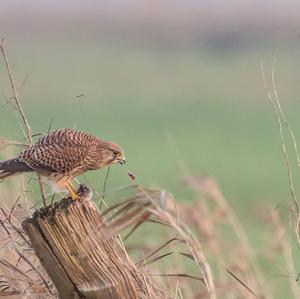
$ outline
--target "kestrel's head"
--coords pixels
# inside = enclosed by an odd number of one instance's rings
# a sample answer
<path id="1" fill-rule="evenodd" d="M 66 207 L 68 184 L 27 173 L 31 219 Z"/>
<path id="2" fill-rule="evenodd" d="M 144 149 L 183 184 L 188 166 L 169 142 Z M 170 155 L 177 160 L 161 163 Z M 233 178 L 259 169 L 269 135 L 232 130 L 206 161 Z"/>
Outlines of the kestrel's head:
<path id="1" fill-rule="evenodd" d="M 122 148 L 116 144 L 108 141 L 105 141 L 104 144 L 105 151 L 104 155 L 105 155 L 104 159 L 106 160 L 106 164 L 109 165 L 109 164 L 118 163 L 122 165 L 125 164 L 125 157 L 124 152 Z"/>

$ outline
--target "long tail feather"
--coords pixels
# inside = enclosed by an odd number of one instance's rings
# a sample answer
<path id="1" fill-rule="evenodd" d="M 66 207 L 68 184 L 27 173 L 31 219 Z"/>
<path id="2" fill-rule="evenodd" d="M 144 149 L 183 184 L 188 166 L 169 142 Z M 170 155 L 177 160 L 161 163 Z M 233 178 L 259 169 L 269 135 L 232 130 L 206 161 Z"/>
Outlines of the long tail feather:
<path id="1" fill-rule="evenodd" d="M 0 161 L 0 182 L 1 182 L 8 177 L 11 176 L 19 174 L 23 172 L 28 172 L 33 171 L 33 169 L 29 167 L 26 163 L 21 161 L 17 158 L 12 159 L 3 161 Z"/>
<path id="2" fill-rule="evenodd" d="M 33 169 L 28 166 L 25 162 L 21 161 L 17 158 L 13 158 L 8 160 L 0 161 L 0 170 L 5 171 L 19 171 L 24 172 L 33 171 Z"/>

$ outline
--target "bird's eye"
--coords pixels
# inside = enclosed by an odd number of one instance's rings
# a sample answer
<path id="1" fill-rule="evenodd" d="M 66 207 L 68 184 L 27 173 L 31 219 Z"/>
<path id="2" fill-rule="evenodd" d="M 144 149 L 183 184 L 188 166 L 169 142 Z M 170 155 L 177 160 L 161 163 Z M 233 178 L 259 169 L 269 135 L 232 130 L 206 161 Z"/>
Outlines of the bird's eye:
<path id="1" fill-rule="evenodd" d="M 119 155 L 119 152 L 115 151 L 113 151 L 113 154 L 115 157 Z"/>

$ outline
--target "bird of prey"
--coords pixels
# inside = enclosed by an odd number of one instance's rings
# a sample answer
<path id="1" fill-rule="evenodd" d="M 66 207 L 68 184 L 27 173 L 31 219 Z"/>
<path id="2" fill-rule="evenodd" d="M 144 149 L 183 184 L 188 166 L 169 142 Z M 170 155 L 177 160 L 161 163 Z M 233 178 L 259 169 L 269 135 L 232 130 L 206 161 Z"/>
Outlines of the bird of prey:
<path id="1" fill-rule="evenodd" d="M 71 184 L 72 179 L 90 170 L 96 170 L 110 165 L 114 163 L 119 163 L 123 165 L 125 161 L 124 151 L 116 144 L 82 132 L 72 129 L 60 129 L 51 132 L 43 136 L 34 144 L 28 147 L 16 157 L 10 160 L 0 161 L 0 181 L 10 176 L 27 172 L 35 172 L 42 177 L 43 182 L 50 184 L 54 192 L 61 191 L 67 189 L 73 199 L 79 198 Z"/>

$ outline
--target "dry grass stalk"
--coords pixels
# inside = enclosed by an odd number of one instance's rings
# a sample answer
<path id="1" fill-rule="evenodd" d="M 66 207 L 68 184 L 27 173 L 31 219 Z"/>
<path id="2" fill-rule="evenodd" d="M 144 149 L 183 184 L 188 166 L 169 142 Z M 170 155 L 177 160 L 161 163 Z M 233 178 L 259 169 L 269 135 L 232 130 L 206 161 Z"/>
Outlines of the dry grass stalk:
<path id="1" fill-rule="evenodd" d="M 173 232 L 176 232 L 184 243 L 191 254 L 185 256 L 193 259 L 198 267 L 202 275 L 202 279 L 206 288 L 208 298 L 216 298 L 213 276 L 211 268 L 202 249 L 201 245 L 185 224 L 180 221 L 174 210 L 167 207 L 174 207 L 174 203 L 172 197 L 168 194 L 166 192 L 154 189 L 147 189 L 139 186 L 135 195 L 129 198 L 122 203 L 109 209 L 104 213 L 113 212 L 112 222 L 108 223 L 106 235 L 109 236 L 117 234 L 122 230 L 141 221 L 143 222 L 150 217 L 154 220 L 164 224 L 171 228 Z M 146 265 L 147 257 L 143 259 L 145 263 L 138 262 L 138 266 Z M 181 275 L 181 277 L 185 276 L 189 275 Z"/>
<path id="2" fill-rule="evenodd" d="M 281 253 L 282 254 L 284 258 L 285 264 L 290 275 L 295 276 L 290 279 L 289 278 L 291 290 L 294 296 L 294 298 L 300 298 L 300 291 L 296 277 L 296 274 L 295 263 L 292 256 L 292 250 L 290 242 L 286 237 L 287 234 L 286 229 L 283 225 L 277 210 L 272 210 L 270 214 L 270 218 L 272 226 L 273 226 L 275 233 L 274 243 L 276 244 L 277 252 L 277 254 Z"/>
<path id="3" fill-rule="evenodd" d="M 287 169 L 289 182 L 290 191 L 292 196 L 293 204 L 293 209 L 290 213 L 290 219 L 294 220 L 296 217 L 295 224 L 295 234 L 297 239 L 298 247 L 300 244 L 300 213 L 298 205 L 298 201 L 294 189 L 293 182 L 293 178 L 288 155 L 287 152 L 287 147 L 283 130 L 282 125 L 282 121 L 285 125 L 287 130 L 290 137 L 292 141 L 294 152 L 295 153 L 298 167 L 300 167 L 300 160 L 299 155 L 298 148 L 295 136 L 293 131 L 289 125 L 281 104 L 278 95 L 275 77 L 275 68 L 277 61 L 275 56 L 273 63 L 272 71 L 271 75 L 272 83 L 272 89 L 274 96 L 272 96 L 265 78 L 265 74 L 263 62 L 261 62 L 261 66 L 262 78 L 267 95 L 274 108 L 277 118 L 281 140 L 282 149 Z M 294 273 L 294 263 L 291 252 L 291 247 L 284 237 L 282 237 L 280 242 L 283 255 L 288 269 Z M 279 233 L 284 235 L 285 231 L 279 219 L 278 215 L 272 214 L 272 222 L 276 230 L 277 234 L 277 237 Z M 292 291 L 296 298 L 300 298 L 300 294 L 299 289 L 295 281 L 291 281 L 291 287 Z"/>
<path id="4" fill-rule="evenodd" d="M 232 264 L 230 267 L 234 272 L 239 274 L 254 293 L 259 294 L 265 298 L 271 298 L 263 273 L 256 261 L 255 255 L 250 245 L 249 241 L 245 232 L 235 213 L 226 200 L 215 180 L 210 177 L 200 177 L 190 176 L 186 178 L 188 185 L 194 189 L 199 195 L 198 204 L 200 209 L 195 209 L 194 204 L 190 208 L 180 215 L 185 219 L 189 219 L 189 222 L 199 231 L 204 243 L 208 245 L 208 250 L 212 252 L 217 263 L 222 265 L 229 264 L 228 256 L 225 252 L 230 251 L 232 256 L 235 254 L 240 257 L 235 259 L 236 265 Z M 222 227 L 230 225 L 238 241 L 238 244 L 234 243 L 226 244 L 226 240 L 220 237 L 222 233 Z M 225 278 L 221 271 L 219 271 L 220 278 L 223 283 L 228 283 L 228 279 Z M 250 295 L 248 291 L 245 294 L 245 287 L 240 290 L 246 299 Z M 200 211 L 201 215 L 195 215 L 195 210 Z M 230 271 L 228 267 L 226 272 Z M 227 247 L 226 251 L 223 250 Z"/>
<path id="5" fill-rule="evenodd" d="M 41 266 L 34 253 L 28 238 L 26 234 L 21 227 L 22 217 L 28 216 L 28 214 L 17 210 L 17 200 L 10 209 L 4 208 L 5 207 L 0 208 L 0 235 L 2 239 L 0 253 L 0 263 L 2 276 L 5 277 L 0 285 L 3 291 L 13 290 L 19 294 L 18 298 L 24 298 L 28 296 L 32 298 L 37 298 L 42 294 L 47 295 L 48 298 L 54 298 L 55 291 L 51 281 Z"/>
<path id="6" fill-rule="evenodd" d="M 275 77 L 275 71 L 276 57 L 274 60 L 272 71 L 272 84 L 273 92 L 275 100 L 271 93 L 268 86 L 265 75 L 264 66 L 263 62 L 261 62 L 261 69 L 262 79 L 268 98 L 272 104 L 274 108 L 276 114 L 279 130 L 284 158 L 288 174 L 289 185 L 292 198 L 294 211 L 293 211 L 296 216 L 296 223 L 295 232 L 297 239 L 299 245 L 300 243 L 300 216 L 298 202 L 295 192 L 294 188 L 293 179 L 289 158 L 287 152 L 287 147 L 282 123 L 283 121 L 285 125 L 292 140 L 294 149 L 296 155 L 297 161 L 298 166 L 300 166 L 299 159 L 299 155 L 296 140 L 293 132 L 288 123 L 282 108 L 279 98 L 276 86 Z"/>

